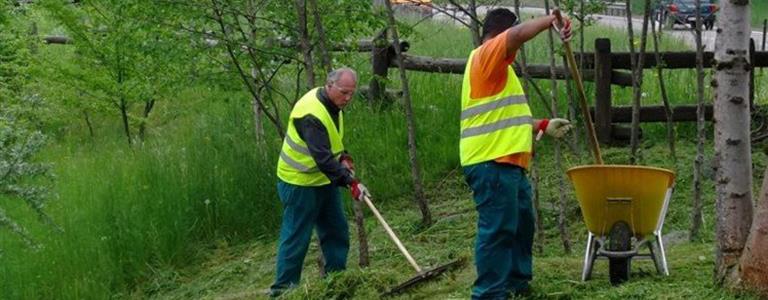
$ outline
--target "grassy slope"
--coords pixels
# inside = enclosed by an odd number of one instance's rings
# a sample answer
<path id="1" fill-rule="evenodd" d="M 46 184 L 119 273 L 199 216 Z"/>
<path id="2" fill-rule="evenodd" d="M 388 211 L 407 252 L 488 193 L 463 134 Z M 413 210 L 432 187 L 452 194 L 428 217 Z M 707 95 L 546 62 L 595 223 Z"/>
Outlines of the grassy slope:
<path id="1" fill-rule="evenodd" d="M 421 152 L 429 161 L 441 163 L 424 165 L 428 175 L 428 191 L 436 224 L 424 231 L 417 228 L 418 213 L 409 203 L 408 194 L 393 193 L 392 184 L 409 184 L 402 178 L 408 172 L 406 164 L 393 169 L 382 169 L 373 165 L 386 159 L 405 159 L 404 132 L 391 127 L 403 128 L 402 120 L 391 123 L 386 122 L 391 116 L 361 116 L 360 106 L 350 112 L 351 124 L 366 122 L 365 130 L 375 130 L 381 149 L 372 154 L 368 147 L 358 150 L 358 165 L 368 173 L 364 178 L 380 178 L 379 182 L 372 182 L 372 190 L 384 215 L 422 265 L 435 266 L 457 258 L 471 259 L 476 218 L 470 195 L 456 166 L 455 149 L 435 149 L 429 145 L 457 142 L 454 137 L 436 134 L 434 128 L 457 130 L 451 113 L 457 111 L 458 76 L 410 73 L 420 129 Z M 606 262 L 598 261 L 593 281 L 582 283 L 578 281 L 581 268 L 581 257 L 585 233 L 572 193 L 568 188 L 570 229 L 575 238 L 573 254 L 564 254 L 555 228 L 557 189 L 557 178 L 561 173 L 552 159 L 552 144 L 546 140 L 537 146 L 542 183 L 540 188 L 545 230 L 544 253 L 536 255 L 534 284 L 536 298 L 638 298 L 678 299 L 688 297 L 707 299 L 728 299 L 736 296 L 714 287 L 711 280 L 713 264 L 713 187 L 711 181 L 706 184 L 704 237 L 701 243 L 680 243 L 669 245 L 668 254 L 672 274 L 669 278 L 654 277 L 652 264 L 645 260 L 633 265 L 633 282 L 614 289 L 608 285 Z M 135 295 L 175 299 L 199 298 L 240 299 L 258 298 L 273 280 L 275 243 L 269 239 L 251 244 L 233 247 L 223 244 L 209 253 L 205 263 L 178 270 L 159 271 L 157 277 L 137 291 Z M 389 287 L 410 277 L 412 270 L 370 215 L 365 224 L 370 235 L 372 266 L 364 270 L 357 268 L 354 240 L 348 271 L 319 281 L 314 259 L 318 251 L 313 243 L 305 264 L 304 280 L 301 287 L 285 297 L 292 299 L 371 298 Z M 676 189 L 665 230 L 683 236 L 688 225 L 692 162 L 695 151 L 692 144 L 693 128 L 690 123 L 678 126 L 680 162 L 675 164 L 669 159 L 663 138 L 663 126 L 648 123 L 644 128 L 650 137 L 644 141 L 645 164 L 670 168 L 679 172 Z M 422 25 L 417 36 L 412 38 L 412 53 L 448 57 L 462 57 L 469 48 L 467 35 L 448 26 Z M 400 298 L 428 299 L 467 298 L 474 274 L 470 261 L 466 267 Z M 671 72 L 668 84 L 673 87 L 673 103 L 690 102 L 692 76 L 687 71 Z M 607 148 L 604 155 L 607 162 L 622 163 L 627 162 L 627 148 Z M 587 40 L 600 36 L 609 36 L 619 45 L 626 37 L 619 32 L 602 30 L 598 33 L 590 31 Z M 545 47 L 541 38 L 530 45 L 535 61 L 544 62 Z M 568 153 L 565 157 L 565 167 L 578 165 L 587 161 Z M 645 103 L 658 103 L 658 93 L 655 88 L 648 88 Z M 629 88 L 616 93 L 618 103 L 629 103 Z M 375 143 L 364 132 L 352 133 L 364 143 Z M 763 154 L 757 154 L 755 171 L 765 167 Z M 397 135 L 403 144 L 395 148 L 387 144 L 394 138 L 390 135 Z M 539 99 L 532 98 L 535 114 L 542 112 Z M 675 41 L 667 41 L 665 49 L 675 47 Z M 361 147 L 359 143 L 350 142 L 350 147 Z M 653 80 L 653 75 L 647 75 L 646 80 Z M 616 51 L 626 51 L 615 45 Z"/>
<path id="2" fill-rule="evenodd" d="M 640 261 L 633 264 L 632 282 L 618 287 L 611 287 L 607 281 L 607 262 L 600 260 L 596 264 L 592 280 L 585 283 L 579 282 L 582 260 L 580 250 L 583 244 L 584 231 L 580 223 L 570 226 L 575 230 L 577 250 L 567 255 L 558 247 L 554 237 L 550 237 L 544 252 L 535 254 L 534 265 L 534 297 L 540 299 L 615 299 L 620 298 L 647 299 L 679 299 L 689 297 L 704 299 L 729 299 L 735 296 L 713 286 L 711 276 L 714 249 L 712 243 L 674 244 L 668 247 L 668 257 L 671 268 L 671 277 L 657 277 L 650 261 Z M 260 293 L 273 281 L 274 243 L 259 242 L 248 246 L 231 248 L 224 246 L 210 254 L 209 260 L 201 267 L 196 267 L 158 279 L 155 298 L 172 299 L 202 298 L 207 299 L 241 299 L 266 298 Z M 385 207 L 382 211 L 416 259 L 424 266 L 436 266 L 459 257 L 471 259 L 476 216 L 470 200 L 470 192 L 465 188 L 457 174 L 452 174 L 444 180 L 431 186 L 433 205 L 434 213 L 440 217 L 434 226 L 425 231 L 414 230 L 414 220 L 418 217 L 414 209 Z M 350 270 L 319 281 L 314 259 L 318 251 L 313 247 L 306 260 L 303 285 L 286 295 L 285 299 L 323 299 L 336 298 L 371 299 L 380 293 L 412 276 L 414 272 L 374 221 L 369 219 L 366 226 L 370 235 L 372 265 L 363 271 L 354 265 L 356 254 L 351 252 Z M 398 299 L 466 299 L 475 274 L 470 262 L 464 267 L 396 298 Z"/>

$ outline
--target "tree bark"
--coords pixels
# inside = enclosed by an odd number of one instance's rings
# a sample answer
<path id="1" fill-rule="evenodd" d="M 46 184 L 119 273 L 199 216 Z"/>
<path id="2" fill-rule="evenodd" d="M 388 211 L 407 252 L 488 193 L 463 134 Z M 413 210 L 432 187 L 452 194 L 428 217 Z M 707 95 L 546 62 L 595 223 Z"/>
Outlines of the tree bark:
<path id="1" fill-rule="evenodd" d="M 533 188 L 533 203 L 535 211 L 536 223 L 536 231 L 535 248 L 538 254 L 543 254 L 544 250 L 545 239 L 546 237 L 543 226 L 543 218 L 541 210 L 540 199 L 540 195 L 539 186 L 540 178 L 538 174 L 538 168 L 534 157 L 534 163 L 531 169 L 531 176 Z"/>
<path id="2" fill-rule="evenodd" d="M 557 172 L 558 188 L 559 188 L 558 199 L 558 228 L 561 240 L 565 253 L 569 254 L 571 251 L 571 243 L 569 233 L 567 229 L 566 210 L 567 201 L 565 195 L 565 181 L 561 172 Z M 557 112 L 557 97 L 558 91 L 557 87 L 556 64 L 556 56 L 554 48 L 554 44 L 553 29 L 548 29 L 548 38 L 550 65 L 551 86 L 550 95 L 551 93 L 550 103 L 552 115 L 549 117 L 554 118 L 558 117 Z M 557 170 L 563 170 L 562 159 L 562 150 L 560 140 L 554 141 L 555 146 L 554 151 Z M 549 0 L 544 1 L 546 15 L 550 15 Z"/>
<path id="3" fill-rule="evenodd" d="M 745 286 L 750 289 L 756 290 L 764 296 L 768 297 L 768 250 L 768 216 L 768 167 L 764 172 L 762 186 L 751 231 L 744 249 L 744 253 L 740 260 L 740 274 Z"/>
<path id="4" fill-rule="evenodd" d="M 364 224 L 364 217 L 362 205 L 359 201 L 353 201 L 353 207 L 355 218 L 355 223 L 356 225 L 359 244 L 359 266 L 362 268 L 369 266 L 369 250 L 367 238 L 367 235 Z"/>
<path id="5" fill-rule="evenodd" d="M 90 117 L 87 111 L 88 110 L 83 109 L 82 111 L 86 125 L 87 125 L 89 132 L 91 138 L 94 138 L 95 136 L 93 127 L 91 122 Z"/>
<path id="6" fill-rule="evenodd" d="M 750 24 L 750 8 L 747 1 L 722 1 L 715 47 L 715 79 L 712 83 L 716 92 L 714 108 L 715 130 L 716 191 L 716 204 L 717 220 L 716 225 L 717 243 L 715 277 L 718 283 L 729 285 L 736 283 L 735 271 L 746 242 L 752 221 L 752 165 L 750 135 L 750 109 L 748 104 L 749 94 L 749 74 L 752 67 L 748 59 Z"/>
<path id="7" fill-rule="evenodd" d="M 523 43 L 518 50 L 518 55 L 520 58 L 520 69 L 524 75 L 525 74 L 527 73 L 526 67 L 527 69 L 527 60 L 526 55 L 525 46 Z M 520 10 L 520 0 L 515 0 L 514 3 L 514 7 L 515 13 L 519 19 L 520 17 L 521 19 Z M 523 81 L 523 88 L 526 92 L 527 95 L 528 93 L 527 94 L 528 87 L 528 81 Z"/>
<path id="8" fill-rule="evenodd" d="M 642 91 L 643 70 L 646 44 L 648 23 L 650 16 L 650 0 L 646 0 L 644 6 L 644 12 L 640 46 L 640 52 L 636 60 L 635 58 L 634 41 L 633 29 L 632 31 L 633 24 L 631 15 L 630 2 L 626 1 L 626 7 L 628 23 L 628 29 L 630 41 L 630 54 L 632 58 L 633 74 L 635 79 L 633 82 L 633 107 L 631 133 L 631 155 L 630 160 L 632 164 L 636 164 L 640 159 L 640 155 L 638 152 L 639 147 L 640 117 L 640 111 Z"/>
<path id="9" fill-rule="evenodd" d="M 324 70 L 329 73 L 332 71 L 332 65 L 330 55 L 328 50 L 327 41 L 319 9 L 317 4 L 317 0 L 309 0 L 310 9 L 313 13 L 315 28 L 317 32 L 318 38 L 318 44 L 322 62 Z"/>
<path id="10" fill-rule="evenodd" d="M 408 82 L 404 65 L 402 53 L 400 48 L 394 46 L 399 64 L 400 78 L 402 83 L 403 95 L 408 131 L 408 136 L 409 158 L 411 166 L 412 179 L 414 188 L 414 198 L 420 209 L 422 216 L 422 225 L 426 227 L 432 224 L 431 214 L 428 207 L 428 203 L 423 192 L 421 181 L 420 167 L 419 167 L 416 148 L 416 130 Z M 394 13 L 390 2 L 386 0 L 385 4 L 388 12 L 388 23 L 394 41 L 394 45 L 399 45 L 400 42 L 394 16 Z"/>
<path id="11" fill-rule="evenodd" d="M 569 74 L 566 74 L 565 84 L 566 88 L 566 92 L 568 101 L 568 117 L 572 124 L 577 124 L 577 102 L 575 98 L 571 79 Z M 579 128 L 573 128 L 570 133 L 572 138 L 570 142 L 571 146 L 571 149 L 575 150 L 574 155 L 580 158 L 581 154 L 579 143 L 581 140 L 579 137 Z M 563 65 L 566 69 L 568 64 L 567 58 L 564 54 L 563 57 Z"/>
<path id="12" fill-rule="evenodd" d="M 469 0 L 468 11 L 470 14 L 470 29 L 472 34 L 473 42 L 475 47 L 479 47 L 482 43 L 481 29 L 481 25 L 478 21 L 477 10 L 477 5 L 476 0 Z"/>
<path id="13" fill-rule="evenodd" d="M 313 62 L 311 52 L 311 46 L 309 34 L 307 27 L 306 0 L 296 0 L 295 5 L 298 19 L 297 30 L 299 34 L 300 47 L 303 55 L 307 78 L 308 88 L 313 88 L 315 85 L 315 76 Z"/>
<path id="14" fill-rule="evenodd" d="M 692 242 L 699 238 L 699 234 L 700 228 L 703 222 L 702 213 L 702 184 L 704 157 L 705 125 L 704 114 L 704 83 L 703 54 L 702 35 L 701 31 L 702 23 L 700 11 L 701 1 L 696 0 L 696 27 L 694 30 L 695 34 L 697 66 L 697 138 L 696 157 L 694 161 L 693 199 L 691 215 L 691 224 L 689 238 Z"/>
<path id="15" fill-rule="evenodd" d="M 142 143 L 145 139 L 146 123 L 149 116 L 153 108 L 155 103 L 155 99 L 149 99 L 149 100 L 145 102 L 144 110 L 142 116 L 143 118 L 140 124 L 139 129 L 139 138 Z"/>
<path id="16" fill-rule="evenodd" d="M 127 103 L 125 99 L 121 97 L 119 107 L 122 122 L 127 140 L 129 146 L 132 146 L 132 138 L 130 129 L 128 113 L 127 108 Z"/>
<path id="17" fill-rule="evenodd" d="M 258 144 L 265 140 L 264 134 L 264 130 L 262 120 L 263 118 L 262 113 L 262 109 L 259 102 L 257 98 L 252 97 L 251 105 L 252 109 L 254 126 L 254 132 L 255 140 Z M 251 78 L 255 83 L 257 79 L 257 72 L 256 68 L 251 68 Z"/>

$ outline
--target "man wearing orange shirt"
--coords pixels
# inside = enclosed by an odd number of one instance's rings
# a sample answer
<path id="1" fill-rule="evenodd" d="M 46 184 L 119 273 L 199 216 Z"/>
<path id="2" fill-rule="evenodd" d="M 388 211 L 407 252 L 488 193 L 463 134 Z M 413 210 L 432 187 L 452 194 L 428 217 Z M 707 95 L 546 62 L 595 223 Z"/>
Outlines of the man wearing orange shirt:
<path id="1" fill-rule="evenodd" d="M 518 78 L 510 65 L 514 60 L 516 52 L 523 44 L 554 24 L 554 15 L 544 16 L 517 25 L 517 16 L 507 9 L 494 9 L 487 14 L 483 27 L 483 44 L 470 54 L 464 74 L 462 97 L 460 153 L 465 178 L 472 190 L 478 216 L 478 230 L 475 245 L 475 261 L 477 277 L 472 290 L 472 299 L 507 299 L 510 293 L 517 295 L 529 293 L 529 282 L 532 278 L 532 246 L 535 226 L 530 186 L 525 173 L 531 161 L 533 135 L 541 131 L 556 138 L 561 137 L 572 127 L 566 119 L 534 120 Z M 570 20 L 566 19 L 560 32 L 562 40 L 569 40 L 571 35 Z"/>

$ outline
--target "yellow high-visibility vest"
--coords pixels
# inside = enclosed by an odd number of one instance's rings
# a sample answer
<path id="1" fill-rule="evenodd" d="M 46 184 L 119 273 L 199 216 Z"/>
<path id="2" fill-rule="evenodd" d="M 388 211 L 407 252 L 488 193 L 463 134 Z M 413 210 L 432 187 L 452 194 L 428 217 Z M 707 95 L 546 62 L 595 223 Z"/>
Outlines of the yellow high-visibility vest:
<path id="1" fill-rule="evenodd" d="M 529 105 L 521 85 L 512 67 L 508 66 L 506 85 L 502 91 L 494 95 L 478 99 L 471 99 L 470 70 L 475 50 L 473 50 L 468 59 L 463 78 L 461 116 L 460 157 L 461 165 L 465 166 L 492 160 L 515 153 L 532 152 L 533 126 L 533 120 Z"/>
<path id="2" fill-rule="evenodd" d="M 330 184 L 329 178 L 319 170 L 315 161 L 311 156 L 306 143 L 299 135 L 294 125 L 294 120 L 308 115 L 312 115 L 321 121 L 328 134 L 333 155 L 338 159 L 344 149 L 342 141 L 344 132 L 343 113 L 339 111 L 338 121 L 339 125 L 337 129 L 332 118 L 326 108 L 316 96 L 319 88 L 315 88 L 304 95 L 294 106 L 289 117 L 287 133 L 283 143 L 277 167 L 277 176 L 286 183 L 302 186 L 318 186 Z"/>

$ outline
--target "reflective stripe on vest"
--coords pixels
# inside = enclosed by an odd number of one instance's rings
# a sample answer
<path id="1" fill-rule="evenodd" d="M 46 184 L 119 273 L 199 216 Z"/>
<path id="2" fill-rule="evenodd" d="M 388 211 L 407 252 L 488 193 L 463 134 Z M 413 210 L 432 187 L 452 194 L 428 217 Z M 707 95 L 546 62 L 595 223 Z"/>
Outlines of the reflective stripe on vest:
<path id="1" fill-rule="evenodd" d="M 511 154 L 525 152 L 531 152 L 533 136 L 532 132 L 533 120 L 528 102 L 518 78 L 510 65 L 507 70 L 507 81 L 505 87 L 497 94 L 487 97 L 476 99 L 471 99 L 470 72 L 471 65 L 476 49 L 469 56 L 465 70 L 462 91 L 462 97 L 460 148 L 461 165 L 465 166 L 492 160 Z"/>
<path id="2" fill-rule="evenodd" d="M 277 176 L 285 182 L 301 186 L 318 186 L 331 183 L 328 177 L 319 170 L 315 161 L 311 156 L 306 143 L 299 135 L 294 125 L 294 120 L 310 114 L 321 121 L 327 132 L 331 145 L 331 151 L 337 159 L 344 150 L 342 141 L 343 135 L 343 113 L 339 111 L 338 130 L 332 118 L 325 107 L 317 97 L 318 88 L 310 91 L 297 101 L 289 117 L 287 133 L 282 146 L 277 168 Z"/>

